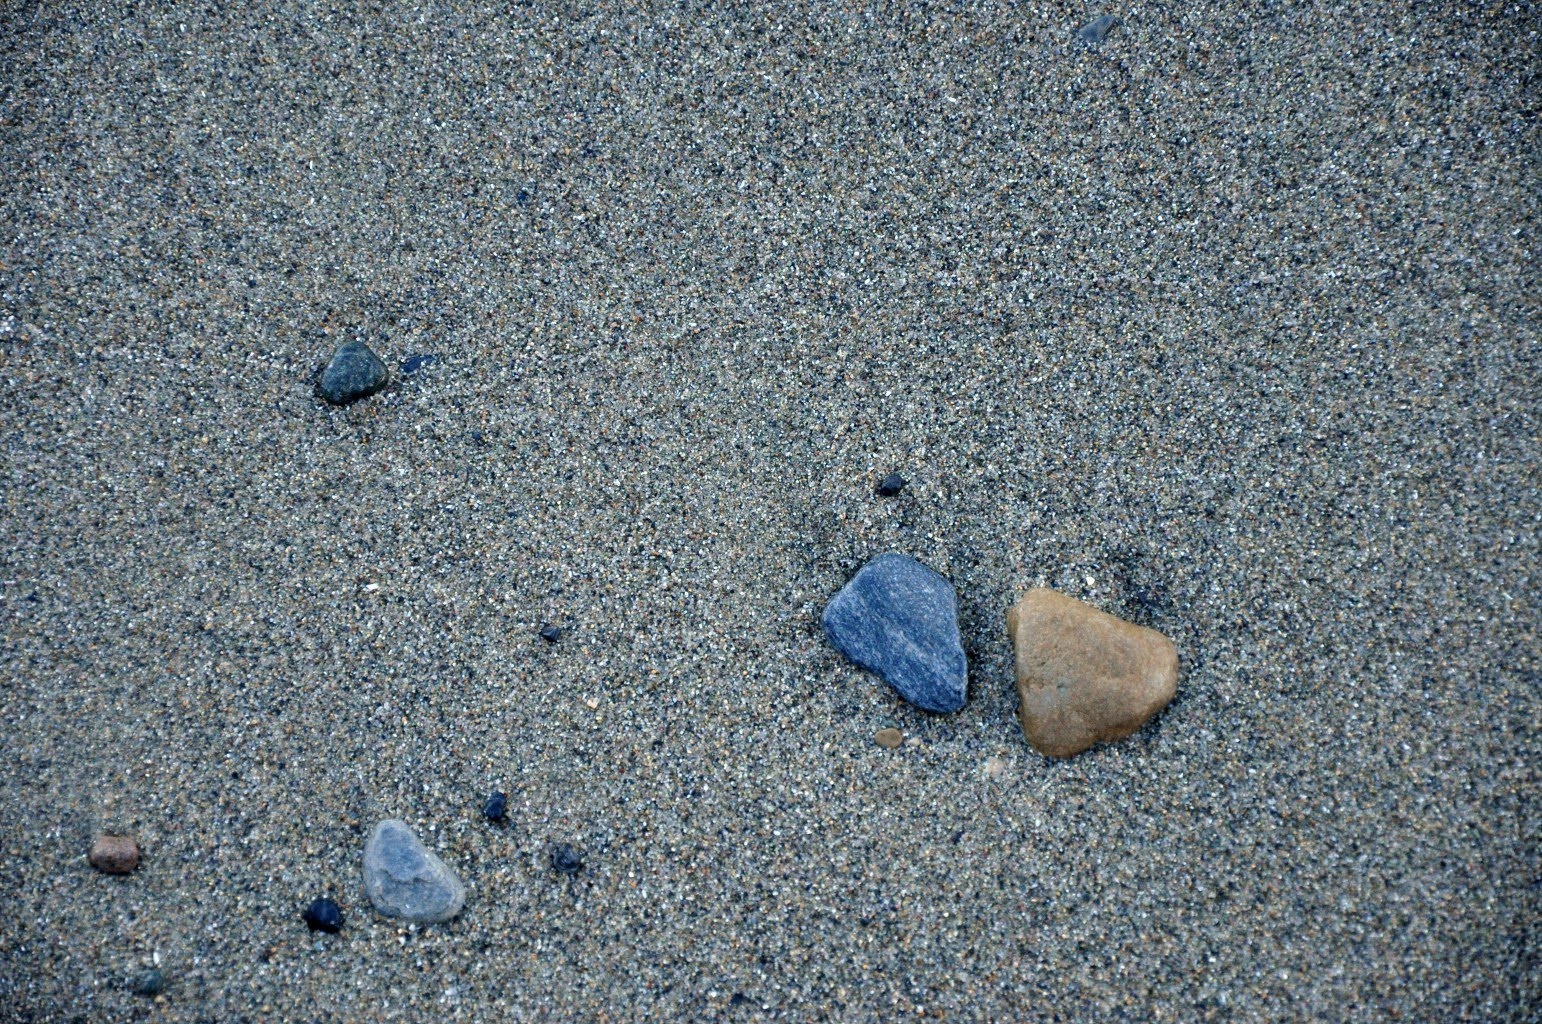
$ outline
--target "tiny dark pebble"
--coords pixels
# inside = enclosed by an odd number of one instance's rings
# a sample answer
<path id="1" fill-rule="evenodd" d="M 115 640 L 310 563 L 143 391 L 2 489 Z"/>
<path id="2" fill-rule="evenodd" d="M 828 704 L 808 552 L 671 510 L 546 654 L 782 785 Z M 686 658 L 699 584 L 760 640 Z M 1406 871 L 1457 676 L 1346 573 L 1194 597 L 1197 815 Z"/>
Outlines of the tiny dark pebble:
<path id="1" fill-rule="evenodd" d="M 563 632 L 561 628 L 557 626 L 548 624 L 543 626 L 539 632 L 539 636 L 543 639 L 551 643 L 556 643 L 561 639 Z"/>
<path id="2" fill-rule="evenodd" d="M 499 822 L 505 818 L 507 805 L 506 793 L 501 792 L 494 792 L 486 799 L 482 811 L 483 815 L 490 821 Z"/>
<path id="3" fill-rule="evenodd" d="M 419 370 L 438 361 L 438 357 L 433 354 L 418 353 L 410 355 L 401 361 L 400 365 L 402 373 L 406 375 L 414 374 Z"/>
<path id="4" fill-rule="evenodd" d="M 1157 613 L 1165 611 L 1171 602 L 1164 587 L 1158 586 L 1137 588 L 1130 594 L 1128 603 L 1146 613 Z"/>
<path id="5" fill-rule="evenodd" d="M 1077 35 L 1082 41 L 1092 44 L 1099 44 L 1113 28 L 1120 24 L 1120 19 L 1112 15 L 1103 15 L 1085 25 L 1077 31 Z"/>
<path id="6" fill-rule="evenodd" d="M 135 978 L 133 985 L 133 990 L 135 994 L 148 997 L 157 995 L 163 992 L 166 984 L 164 975 L 161 970 L 152 968 L 144 971 Z"/>
<path id="7" fill-rule="evenodd" d="M 582 855 L 576 848 L 569 844 L 563 843 L 554 846 L 551 853 L 551 866 L 557 873 L 573 876 L 582 871 L 584 865 Z"/>
<path id="8" fill-rule="evenodd" d="M 729 1002 L 730 1006 L 740 1006 L 749 1004 L 752 1000 L 741 992 L 734 993 Z"/>
<path id="9" fill-rule="evenodd" d="M 329 898 L 318 898 L 311 903 L 303 913 L 303 919 L 311 931 L 321 931 L 331 934 L 337 934 L 342 927 L 343 919 L 341 908 Z"/>
<path id="10" fill-rule="evenodd" d="M 882 496 L 889 497 L 895 496 L 902 491 L 908 482 L 905 478 L 895 472 L 885 476 L 877 486 L 877 493 Z"/>

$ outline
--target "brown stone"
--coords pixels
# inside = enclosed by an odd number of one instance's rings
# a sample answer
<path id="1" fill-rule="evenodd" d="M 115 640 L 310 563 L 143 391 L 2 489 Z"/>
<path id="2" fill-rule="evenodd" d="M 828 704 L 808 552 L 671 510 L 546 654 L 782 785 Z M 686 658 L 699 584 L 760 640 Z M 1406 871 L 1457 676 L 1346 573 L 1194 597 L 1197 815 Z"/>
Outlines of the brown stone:
<path id="1" fill-rule="evenodd" d="M 876 732 L 875 739 L 878 745 L 886 749 L 895 749 L 903 743 L 903 735 L 900 730 L 893 728 L 886 728 Z"/>
<path id="2" fill-rule="evenodd" d="M 103 835 L 96 838 L 90 853 L 90 864 L 100 871 L 111 874 L 124 875 L 131 873 L 137 868 L 140 860 L 140 851 L 134 840 L 128 837 L 113 835 Z"/>
<path id="3" fill-rule="evenodd" d="M 1051 757 L 1069 757 L 1101 742 L 1121 739 L 1135 732 L 1172 699 L 1176 690 L 1178 655 L 1173 643 L 1160 633 L 1120 619 L 1054 590 L 1042 588 L 1029 591 L 1007 614 L 1008 629 L 1015 648 L 1019 717 L 1025 736 L 1035 749 Z"/>

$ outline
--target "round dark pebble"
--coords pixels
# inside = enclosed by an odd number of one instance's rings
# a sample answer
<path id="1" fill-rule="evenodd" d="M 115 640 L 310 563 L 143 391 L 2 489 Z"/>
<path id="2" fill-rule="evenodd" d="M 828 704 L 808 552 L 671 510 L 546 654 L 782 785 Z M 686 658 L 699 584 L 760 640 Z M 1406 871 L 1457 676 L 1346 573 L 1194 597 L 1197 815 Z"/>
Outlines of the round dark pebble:
<path id="1" fill-rule="evenodd" d="M 542 627 L 539 632 L 539 636 L 543 639 L 551 643 L 555 643 L 559 641 L 563 634 L 563 630 L 558 626 L 547 624 Z"/>
<path id="2" fill-rule="evenodd" d="M 897 473 L 892 473 L 887 475 L 881 480 L 876 489 L 879 496 L 891 497 L 900 493 L 909 482 Z"/>
<path id="3" fill-rule="evenodd" d="M 302 916 L 311 931 L 322 931 L 332 935 L 339 932 L 343 923 L 342 909 L 332 900 L 327 898 L 318 898 L 307 907 Z"/>
<path id="4" fill-rule="evenodd" d="M 164 975 L 161 970 L 152 968 L 144 971 L 135 978 L 132 988 L 135 994 L 149 997 L 157 995 L 164 991 L 166 984 Z"/>
<path id="5" fill-rule="evenodd" d="M 320 376 L 318 383 L 319 392 L 327 402 L 338 405 L 351 403 L 378 391 L 388 383 L 389 375 L 387 368 L 376 353 L 363 341 L 352 341 L 339 346 Z"/>
<path id="6" fill-rule="evenodd" d="M 504 820 L 507 808 L 507 801 L 506 794 L 502 792 L 493 792 L 485 801 L 482 812 L 489 821 L 500 822 Z"/>
<path id="7" fill-rule="evenodd" d="M 576 848 L 569 844 L 563 843 L 554 846 L 551 853 L 551 865 L 554 871 L 569 876 L 574 876 L 581 872 L 584 865 L 582 855 Z"/>

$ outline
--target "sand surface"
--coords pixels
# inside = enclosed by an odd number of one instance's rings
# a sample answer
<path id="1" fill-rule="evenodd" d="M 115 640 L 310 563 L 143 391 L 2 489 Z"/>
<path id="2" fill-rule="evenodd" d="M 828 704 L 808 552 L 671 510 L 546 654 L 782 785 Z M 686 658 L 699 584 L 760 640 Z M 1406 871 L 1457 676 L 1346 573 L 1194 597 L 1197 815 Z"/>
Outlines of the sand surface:
<path id="1" fill-rule="evenodd" d="M 1100 48 L 1073 36 L 1099 10 L 1070 4 L 688 7 L 643 16 L 624 5 L 286 3 L 105 4 L 0 1 L 0 1021 L 1495 1021 L 1537 1018 L 1539 628 L 1538 12 L 1531 4 L 1129 4 Z M 1177 701 L 1134 738 L 1060 763 L 1033 754 L 1016 724 L 1005 609 L 1041 583 L 1168 634 L 1183 657 Z M 889 549 L 913 554 L 956 585 L 972 683 L 965 711 L 929 717 L 838 657 L 818 630 L 822 605 L 868 557 Z M 466 880 L 466 910 L 449 925 L 404 927 L 371 912 L 358 869 L 369 828 L 402 817 Z M 364 337 L 394 369 L 391 389 L 340 411 L 315 397 L 314 372 L 335 346 Z M 103 829 L 137 836 L 144 864 L 121 880 L 92 871 L 85 854 Z M 341 935 L 311 935 L 299 914 L 322 894 L 344 906 Z M 168 984 L 158 999 L 133 994 L 127 981 L 157 961 Z M 556 841 L 585 852 L 576 879 L 549 870 Z M 483 797 L 509 792 L 507 827 L 480 819 Z M 895 499 L 873 491 L 894 470 L 912 481 Z"/>

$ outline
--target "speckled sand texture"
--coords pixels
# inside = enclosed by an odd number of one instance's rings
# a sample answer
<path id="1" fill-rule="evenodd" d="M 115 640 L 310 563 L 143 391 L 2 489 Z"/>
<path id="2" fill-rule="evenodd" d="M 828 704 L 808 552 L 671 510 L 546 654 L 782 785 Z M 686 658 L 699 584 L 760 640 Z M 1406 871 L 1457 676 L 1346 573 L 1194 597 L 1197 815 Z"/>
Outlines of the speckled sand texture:
<path id="1" fill-rule="evenodd" d="M 0 1003 L 0 1020 L 29 1022 L 1234 1021 L 1535 1020 L 1539 973 L 1538 312 L 1538 14 L 1531 4 L 1007 4 L 690 8 L 643 16 L 627 5 L 271 3 L 114 4 L 0 1 Z M 1040 583 L 1172 636 L 1183 658 L 1177 700 L 1132 738 L 1056 764 L 1032 753 L 1017 728 L 1005 608 Z M 946 718 L 916 712 L 824 642 L 819 610 L 863 562 L 887 549 L 912 554 L 956 585 L 971 680 L 970 705 Z M 465 911 L 446 925 L 404 926 L 368 908 L 358 858 L 370 826 L 400 817 L 466 881 Z M 341 410 L 317 399 L 315 371 L 351 337 L 366 338 L 392 369 L 387 390 Z M 100 831 L 135 836 L 145 857 L 132 877 L 104 877 L 86 859 Z M 312 934 L 300 913 L 324 894 L 344 907 L 341 935 Z M 1074 33 L 1102 12 L 1121 21 L 1096 47 Z M 559 842 L 584 852 L 576 877 L 551 870 Z M 505 827 L 479 814 L 492 789 L 510 794 Z M 158 959 L 166 989 L 152 998 L 130 989 Z M 873 492 L 888 471 L 911 480 L 893 499 Z"/>

